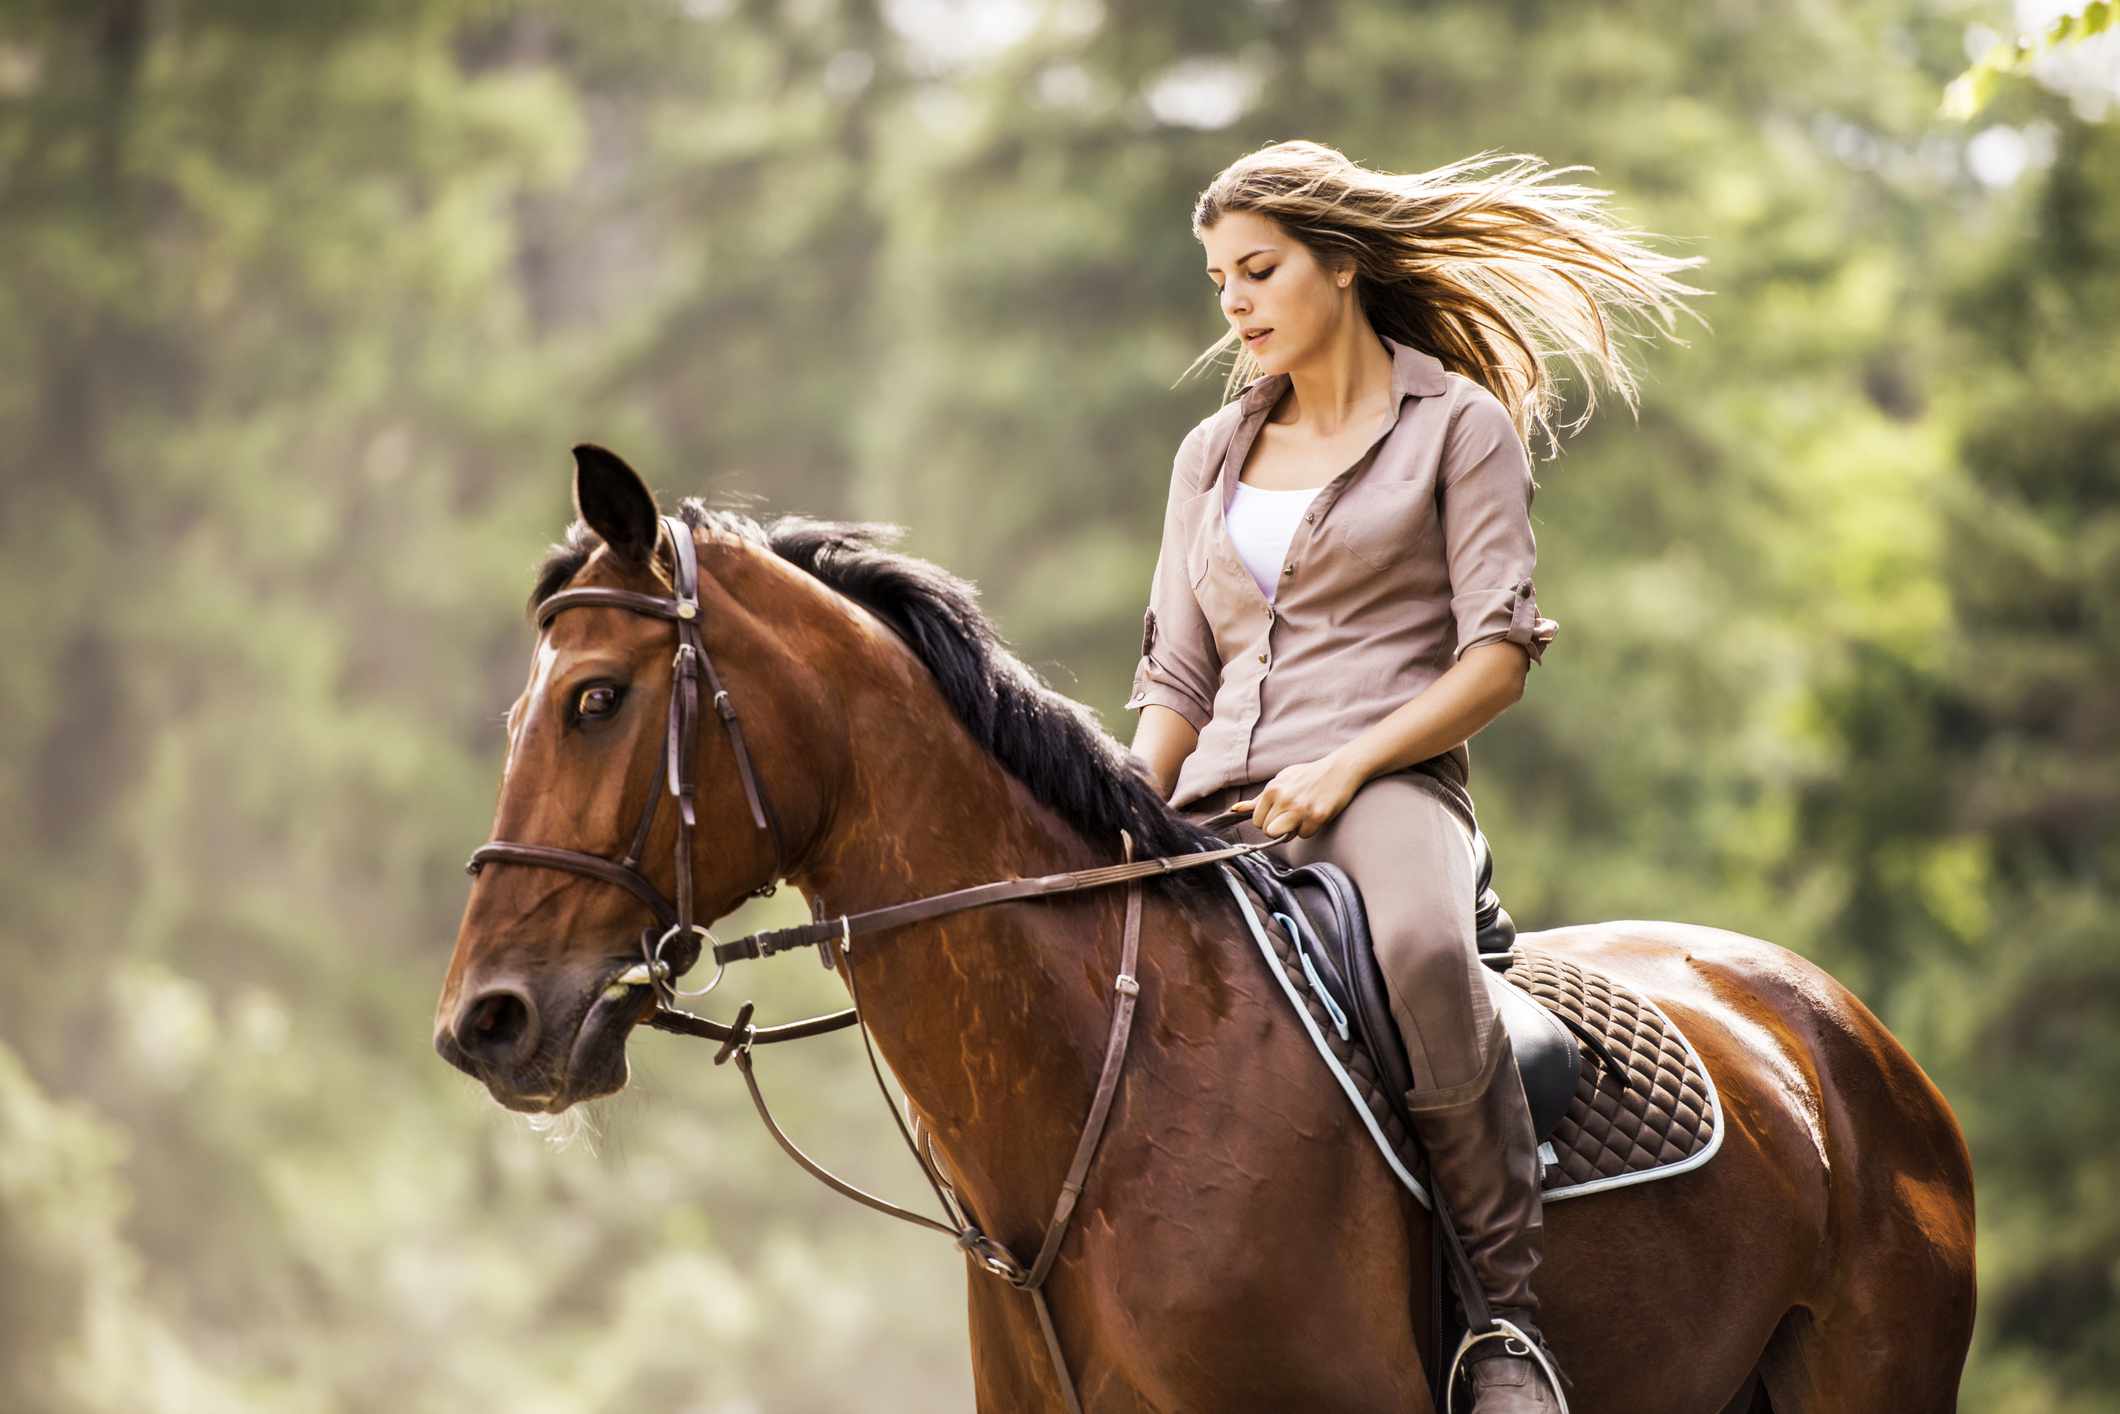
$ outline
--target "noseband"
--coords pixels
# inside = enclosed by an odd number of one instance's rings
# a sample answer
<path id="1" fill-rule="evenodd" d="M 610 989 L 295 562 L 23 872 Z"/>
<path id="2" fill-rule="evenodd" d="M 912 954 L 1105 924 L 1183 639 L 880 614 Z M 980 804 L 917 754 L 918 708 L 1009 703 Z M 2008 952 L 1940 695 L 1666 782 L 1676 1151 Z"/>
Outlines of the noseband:
<path id="1" fill-rule="evenodd" d="M 569 608 L 617 608 L 674 622 L 677 637 L 672 686 L 660 768 L 666 790 L 652 785 L 626 855 L 621 860 L 559 847 L 494 840 L 473 851 L 465 870 L 474 876 L 489 862 L 515 863 L 576 873 L 624 888 L 652 909 L 657 921 L 640 936 L 645 979 L 665 1006 L 680 996 L 703 996 L 721 981 L 727 961 L 717 956 L 715 975 L 705 987 L 680 993 L 673 984 L 697 959 L 703 947 L 716 941 L 706 925 L 697 920 L 692 873 L 692 836 L 696 823 L 696 741 L 703 685 L 729 736 L 754 825 L 771 837 L 775 861 L 772 879 L 751 896 L 772 895 L 787 864 L 779 821 L 763 793 L 744 738 L 739 716 L 705 646 L 696 550 L 690 527 L 677 517 L 658 518 L 674 552 L 674 596 L 659 597 L 616 588 L 587 587 L 562 590 L 543 601 L 537 613 L 540 633 Z M 639 867 L 665 794 L 676 799 L 675 900 L 665 895 Z M 678 940 L 678 953 L 664 956 L 673 940 Z"/>

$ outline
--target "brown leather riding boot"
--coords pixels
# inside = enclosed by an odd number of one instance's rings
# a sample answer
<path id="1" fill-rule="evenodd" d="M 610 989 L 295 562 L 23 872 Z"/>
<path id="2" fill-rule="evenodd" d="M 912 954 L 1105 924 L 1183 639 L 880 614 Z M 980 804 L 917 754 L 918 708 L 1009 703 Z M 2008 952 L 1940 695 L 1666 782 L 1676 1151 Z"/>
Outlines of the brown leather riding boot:
<path id="1" fill-rule="evenodd" d="M 1534 1342 L 1542 1340 L 1535 1324 L 1538 1303 L 1530 1284 L 1543 1250 L 1541 1171 L 1528 1107 L 1508 1035 L 1498 1028 L 1486 1074 L 1472 1082 L 1443 1091 L 1410 1090 L 1407 1099 L 1419 1137 L 1429 1157 L 1431 1176 L 1450 1210 L 1473 1269 L 1495 1314 L 1514 1320 Z M 1473 1414 L 1557 1414 L 1564 1407 L 1535 1361 L 1511 1342 L 1492 1340 L 1477 1345 L 1466 1358 L 1474 1394 Z"/>

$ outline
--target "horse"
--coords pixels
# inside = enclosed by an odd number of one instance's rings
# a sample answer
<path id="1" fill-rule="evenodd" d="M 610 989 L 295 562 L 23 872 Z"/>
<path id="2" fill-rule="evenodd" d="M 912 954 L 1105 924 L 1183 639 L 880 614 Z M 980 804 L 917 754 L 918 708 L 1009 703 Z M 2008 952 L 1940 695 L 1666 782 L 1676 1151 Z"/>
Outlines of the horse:
<path id="1" fill-rule="evenodd" d="M 1180 858 L 1227 845 L 1175 812 L 1089 710 L 1051 690 L 1006 649 L 966 581 L 889 547 L 896 528 L 781 516 L 770 524 L 688 500 L 667 520 L 637 473 L 613 452 L 575 448 L 575 522 L 541 567 L 530 601 L 539 629 L 526 686 L 512 706 L 493 837 L 513 867 L 477 871 L 436 1008 L 436 1049 L 512 1110 L 553 1113 L 625 1085 L 627 1040 L 711 937 L 703 925 L 785 880 L 822 916 L 1143 858 Z M 1138 1020 L 1076 1208 L 1043 1286 L 1052 1337 L 1021 1293 L 967 1261 L 970 1358 L 979 1410 L 1431 1410 L 1426 1267 L 1430 1219 L 1369 1144 L 1246 936 L 1232 894 L 1205 868 L 949 914 L 829 953 L 962 1208 L 1004 1249 L 1035 1250 L 1100 1086 L 1129 902 L 1138 912 Z M 1953 1411 L 1976 1308 L 1969 1152 L 1944 1097 L 1875 1015 L 1822 969 L 1773 944 L 1707 926 L 1629 921 L 1550 928 L 1518 940 L 1618 978 L 1658 1004 L 1689 1036 L 1720 1090 L 1728 1129 L 1715 1159 L 1692 1173 L 1547 1208 L 1540 1317 L 1575 1410 L 1670 1414 Z M 666 783 L 684 796 L 678 812 L 658 809 Z"/>

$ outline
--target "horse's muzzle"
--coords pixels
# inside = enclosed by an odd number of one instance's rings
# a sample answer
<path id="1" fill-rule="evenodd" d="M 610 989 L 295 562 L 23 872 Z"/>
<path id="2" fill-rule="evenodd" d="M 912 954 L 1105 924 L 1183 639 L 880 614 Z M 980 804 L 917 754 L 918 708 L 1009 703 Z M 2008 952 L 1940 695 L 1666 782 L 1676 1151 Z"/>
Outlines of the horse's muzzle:
<path id="1" fill-rule="evenodd" d="M 649 988 L 612 985 L 583 994 L 569 1006 L 564 998 L 540 1001 L 535 988 L 510 980 L 477 989 L 435 1032 L 435 1049 L 443 1059 L 485 1085 L 495 1100 L 508 1109 L 533 1113 L 555 1113 L 578 1101 L 615 1092 L 628 1078 L 624 1043 L 633 1026 L 652 1008 L 653 992 Z"/>

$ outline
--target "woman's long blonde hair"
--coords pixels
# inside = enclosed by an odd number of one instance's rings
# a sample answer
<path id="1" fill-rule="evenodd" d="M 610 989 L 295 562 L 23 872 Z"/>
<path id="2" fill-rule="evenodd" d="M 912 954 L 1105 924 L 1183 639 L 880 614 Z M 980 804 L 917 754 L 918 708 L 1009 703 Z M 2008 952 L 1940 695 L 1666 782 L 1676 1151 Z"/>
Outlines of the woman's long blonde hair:
<path id="1" fill-rule="evenodd" d="M 1192 216 L 1196 234 L 1232 212 L 1251 212 L 1274 220 L 1330 267 L 1353 259 L 1361 307 L 1378 333 L 1433 355 L 1446 367 L 1482 384 L 1508 407 L 1528 445 L 1535 428 L 1559 451 L 1549 416 L 1559 397 L 1544 370 L 1544 355 L 1556 349 L 1584 375 L 1587 405 L 1566 430 L 1579 430 L 1596 407 L 1596 372 L 1634 409 L 1638 386 L 1612 334 L 1620 315 L 1643 310 L 1656 317 L 1674 343 L 1673 314 L 1681 310 L 1706 325 L 1679 297 L 1707 293 L 1673 279 L 1672 273 L 1704 263 L 1706 257 L 1673 258 L 1649 250 L 1639 232 L 1618 227 L 1598 204 L 1610 192 L 1549 180 L 1588 167 L 1545 168 L 1536 156 L 1483 153 L 1427 172 L 1402 175 L 1372 171 L 1322 143 L 1291 141 L 1266 146 L 1231 163 L 1200 194 Z M 1187 375 L 1232 352 L 1225 397 L 1259 376 L 1259 366 L 1231 329 L 1194 361 Z"/>

